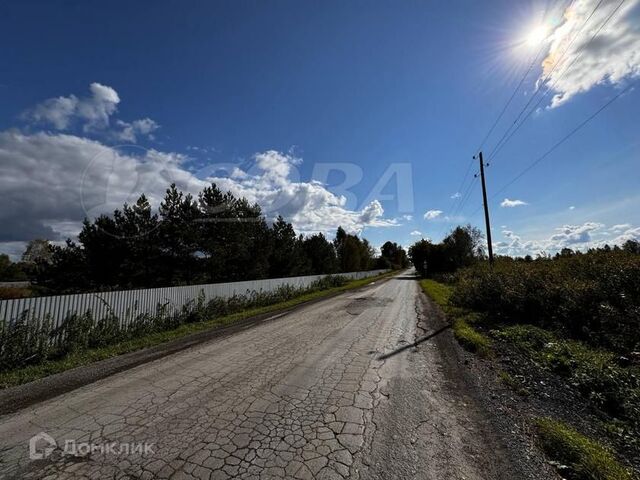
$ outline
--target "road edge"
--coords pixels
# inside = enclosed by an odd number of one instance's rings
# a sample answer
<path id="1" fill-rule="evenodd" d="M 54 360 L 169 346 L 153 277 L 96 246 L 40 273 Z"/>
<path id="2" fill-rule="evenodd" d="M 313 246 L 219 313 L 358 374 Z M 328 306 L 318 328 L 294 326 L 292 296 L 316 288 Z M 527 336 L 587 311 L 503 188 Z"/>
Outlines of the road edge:
<path id="1" fill-rule="evenodd" d="M 225 338 L 236 333 L 285 316 L 312 305 L 343 295 L 362 291 L 390 280 L 396 275 L 388 275 L 363 286 L 330 294 L 289 307 L 245 318 L 227 326 L 213 328 L 194 333 L 156 345 L 77 367 L 23 384 L 0 390 L 0 418 L 18 411 L 40 402 L 46 401 L 110 376 L 179 352 L 211 340 Z"/>
<path id="2" fill-rule="evenodd" d="M 519 473 L 518 477 L 533 480 L 547 479 L 554 480 L 560 478 L 541 452 L 535 445 L 533 438 L 526 428 L 516 428 L 515 419 L 500 406 L 498 385 L 495 381 L 497 373 L 491 359 L 482 358 L 464 349 L 454 336 L 453 331 L 449 330 L 445 335 L 437 335 L 436 340 L 439 345 L 445 371 L 452 381 L 461 384 L 483 414 L 497 441 L 501 444 L 504 457 Z M 449 318 L 439 305 L 419 287 L 419 294 L 423 309 L 423 314 L 437 317 L 438 322 L 449 323 Z"/>

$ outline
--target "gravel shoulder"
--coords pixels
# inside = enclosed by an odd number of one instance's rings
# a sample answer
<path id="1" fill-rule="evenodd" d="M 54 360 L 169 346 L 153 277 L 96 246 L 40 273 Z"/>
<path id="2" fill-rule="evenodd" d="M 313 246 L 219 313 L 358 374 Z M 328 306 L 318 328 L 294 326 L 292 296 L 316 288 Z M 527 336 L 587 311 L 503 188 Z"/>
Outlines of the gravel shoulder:
<path id="1" fill-rule="evenodd" d="M 414 303 L 417 325 L 413 342 L 419 344 L 398 354 L 404 356 L 403 361 L 387 364 L 380 372 L 386 372 L 387 380 L 380 389 L 387 404 L 375 411 L 373 420 L 385 433 L 376 436 L 371 447 L 371 462 L 367 471 L 370 478 L 481 479 L 526 479 L 559 478 L 536 449 L 530 436 L 514 427 L 513 419 L 496 406 L 494 384 L 487 384 L 485 376 L 478 373 L 481 369 L 488 373 L 491 367 L 489 363 L 479 364 L 474 357 L 461 349 L 448 326 L 447 318 L 438 307 L 422 293 L 417 292 Z M 389 471 L 396 472 L 394 477 L 384 477 Z"/>
<path id="2" fill-rule="evenodd" d="M 520 478 L 541 479 L 561 479 L 556 471 L 547 461 L 535 444 L 535 437 L 530 425 L 534 414 L 526 404 L 526 400 L 499 382 L 500 364 L 493 360 L 484 359 L 462 349 L 450 331 L 442 341 L 440 349 L 451 366 L 450 371 L 464 386 L 468 395 L 474 399 L 477 405 L 485 414 L 485 418 L 493 432 L 501 439 L 505 454 L 509 457 L 511 464 L 516 465 L 520 472 Z M 446 316 L 432 300 L 423 294 L 421 295 L 426 318 L 439 318 L 438 322 L 446 322 Z"/>

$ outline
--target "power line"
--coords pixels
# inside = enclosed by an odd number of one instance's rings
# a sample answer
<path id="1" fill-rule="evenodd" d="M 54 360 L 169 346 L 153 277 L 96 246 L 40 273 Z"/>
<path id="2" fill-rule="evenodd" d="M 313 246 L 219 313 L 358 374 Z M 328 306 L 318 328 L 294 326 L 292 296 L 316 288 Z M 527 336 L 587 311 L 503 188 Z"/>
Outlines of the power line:
<path id="1" fill-rule="evenodd" d="M 482 203 L 477 206 L 477 207 L 471 214 L 469 218 L 471 219 L 471 218 L 475 217 L 476 214 L 483 208 L 483 204 Z M 492 197 L 489 199 L 491 200 L 494 198 Z"/>
<path id="2" fill-rule="evenodd" d="M 463 198 L 467 196 L 467 192 L 473 183 L 474 177 L 471 177 L 471 182 L 464 191 L 464 193 L 459 193 L 463 191 L 462 187 L 465 185 L 467 177 L 471 168 L 471 163 L 469 163 L 460 187 L 456 193 L 457 197 L 453 199 L 449 208 L 450 211 L 453 211 L 457 200 L 457 206 L 455 209 L 456 212 L 460 207 L 460 203 Z M 442 236 L 447 228 L 445 224 L 438 232 L 438 237 Z M 454 217 L 455 213 L 450 216 Z"/>
<path id="3" fill-rule="evenodd" d="M 482 148 L 499 122 L 503 116 L 527 77 L 535 66 L 539 56 L 541 55 L 545 48 L 545 44 L 543 42 L 540 48 L 533 58 L 524 74 L 513 92 L 506 103 L 498 116 L 483 139 L 480 145 L 476 150 L 478 152 L 482 150 Z M 569 4 L 565 9 L 571 8 L 575 0 L 571 0 Z"/>
<path id="4" fill-rule="evenodd" d="M 502 118 L 526 79 L 536 64 L 538 57 L 543 53 L 545 46 L 543 43 L 540 48 L 533 57 L 527 69 L 521 78 L 516 87 L 493 123 L 479 146 L 476 150 L 478 152 L 480 151 Z M 469 193 L 465 194 L 460 194 L 458 204 L 452 216 L 455 216 L 463 208 L 469 196 Z M 460 187 L 457 191 L 457 193 L 462 192 L 463 187 L 473 164 L 473 158 L 469 163 Z M 468 192 L 470 192 L 474 180 L 473 178 L 468 187 Z M 576 0 L 571 0 L 566 8 L 570 8 Z M 455 200 L 451 205 L 450 209 L 452 210 L 455 204 Z"/>
<path id="5" fill-rule="evenodd" d="M 535 65 L 539 56 L 544 50 L 544 43 L 533 58 L 524 74 L 521 78 L 518 84 L 509 98 L 498 116 L 483 139 L 476 151 L 480 151 L 501 119 L 504 115 L 517 93 Z M 449 209 L 451 211 L 455 210 L 456 212 L 451 215 L 455 216 L 459 210 L 461 210 L 466 202 L 468 195 L 462 193 L 465 184 L 473 164 L 473 158 L 469 162 L 461 183 L 455 194 L 456 196 L 451 203 Z M 474 182 L 474 178 L 472 178 L 467 190 L 469 190 Z M 567 8 L 571 7 L 576 0 L 571 0 Z M 446 227 L 441 230 L 440 235 L 443 233 Z"/>
<path id="6" fill-rule="evenodd" d="M 534 92 L 516 117 L 512 124 L 506 130 L 489 155 L 489 161 L 492 161 L 498 151 L 513 135 L 520 127 L 516 128 L 510 136 L 509 134 L 522 115 L 532 103 L 534 99 L 541 90 L 539 87 Z M 545 78 L 550 78 L 550 76 L 560 64 L 564 57 L 580 34 L 595 13 L 604 1 L 605 0 L 600 0 L 596 5 L 578 31 L 572 38 L 568 45 L 559 58 L 554 64 L 551 70 L 545 76 Z M 519 126 L 530 116 L 531 112 L 523 119 Z M 508 134 L 510 138 L 506 138 Z"/>
<path id="7" fill-rule="evenodd" d="M 469 183 L 464 191 L 458 198 L 460 199 L 455 209 L 452 209 L 452 213 L 450 218 L 454 218 L 463 207 L 466 202 L 470 196 L 476 183 L 477 179 L 477 175 L 474 174 L 471 178 Z M 443 225 L 438 234 L 438 236 L 442 236 L 447 228 L 446 225 Z M 470 168 L 468 168 L 466 176 L 467 175 Z M 455 202 L 451 204 L 453 208 Z"/>
<path id="8" fill-rule="evenodd" d="M 530 63 L 528 68 L 525 72 L 521 79 L 501 111 L 480 144 L 476 151 L 480 151 L 503 116 L 527 77 L 535 65 L 539 56 L 543 52 L 544 48 L 544 44 L 538 51 Z"/>
<path id="9" fill-rule="evenodd" d="M 553 152 L 557 148 L 585 126 L 592 120 L 619 98 L 640 82 L 636 81 L 631 83 L 593 113 L 579 124 L 550 148 L 546 152 L 536 159 L 507 183 L 492 195 L 491 199 L 493 199 L 505 190 L 538 164 Z"/>
<path id="10" fill-rule="evenodd" d="M 534 106 L 525 116 L 519 124 L 518 123 L 522 115 L 531 104 L 542 88 L 537 89 L 495 146 L 490 155 L 490 160 L 493 160 L 504 146 L 514 135 L 537 108 L 547 95 L 557 84 L 560 80 L 582 55 L 584 48 L 590 44 L 621 7 L 625 0 L 621 1 L 605 20 L 587 43 L 580 46 L 578 54 L 569 65 L 564 68 L 562 72 L 545 90 L 542 96 Z M 577 126 L 504 186 L 492 195 L 491 200 L 496 197 L 548 156 L 557 148 L 581 129 L 621 96 L 633 87 L 635 83 L 630 85 L 615 96 L 608 102 Z M 542 47 L 534 58 L 512 94 L 482 141 L 478 151 L 482 148 L 506 111 L 526 78 L 529 74 L 543 49 Z M 577 38 L 601 5 L 604 0 L 600 0 L 591 12 L 578 31 L 573 37 L 566 48 L 545 77 L 549 80 L 551 75 L 562 62 L 565 56 Z M 471 194 L 475 185 L 476 176 L 473 176 L 464 194 L 460 194 L 458 205 L 452 216 L 457 215 L 464 207 Z M 473 162 L 471 161 L 468 166 L 459 190 L 464 186 Z M 472 214 L 472 218 L 482 208 L 481 204 Z M 573 4 L 575 0 L 571 0 L 569 7 Z"/>
<path id="11" fill-rule="evenodd" d="M 476 151 L 480 151 L 502 118 L 526 79 L 532 70 L 542 52 L 544 51 L 545 45 L 543 44 L 532 59 L 527 69 L 521 78 L 516 87 L 486 134 Z M 452 214 L 454 218 L 464 207 L 471 194 L 477 175 L 477 173 L 471 180 L 464 194 L 460 194 L 457 206 Z M 460 187 L 456 193 L 461 193 L 473 163 L 473 158 L 469 163 Z M 574 4 L 575 0 L 571 0 L 565 9 L 570 8 Z M 453 209 L 457 202 L 453 201 L 450 208 Z M 440 233 L 444 233 L 444 227 Z"/>
<path id="12" fill-rule="evenodd" d="M 548 86 L 543 94 L 538 101 L 517 126 L 504 141 L 501 145 L 497 145 L 491 154 L 491 160 L 493 161 L 497 155 L 518 130 L 520 129 L 525 122 L 536 110 L 550 91 L 553 90 L 560 80 L 582 55 L 586 47 L 592 43 L 592 42 L 620 8 L 625 1 L 626 0 L 621 0 L 614 10 L 613 10 L 592 36 L 589 41 L 581 46 L 578 51 L 578 54 L 569 65 L 567 65 L 558 77 L 554 81 L 552 85 Z M 524 107 L 526 108 L 530 103 L 530 102 Z"/>
<path id="13" fill-rule="evenodd" d="M 463 197 L 462 191 L 465 184 L 473 163 L 473 158 L 469 163 L 462 181 L 458 189 L 452 198 L 452 201 L 450 205 L 449 210 L 453 210 L 453 209 L 457 201 L 459 206 L 459 199 Z M 441 236 L 444 232 L 447 226 L 443 226 L 443 228 L 439 231 L 438 236 Z"/>
<path id="14" fill-rule="evenodd" d="M 466 203 L 470 197 L 476 185 L 477 178 L 477 174 L 474 174 L 462 199 L 458 206 L 453 213 L 451 217 L 455 217 L 459 213 L 460 213 Z"/>
<path id="15" fill-rule="evenodd" d="M 528 68 L 520 80 L 518 84 L 496 119 L 485 136 L 477 150 L 480 151 L 506 111 L 525 80 L 535 65 L 538 58 L 544 49 L 544 44 L 536 54 L 530 63 Z M 475 179 L 475 174 L 472 178 L 465 193 L 461 193 L 468 177 L 470 171 L 473 164 L 473 157 L 469 162 L 461 183 L 456 193 L 458 197 L 454 199 L 450 206 L 450 210 L 453 210 L 457 199 L 457 206 L 451 216 L 454 217 L 463 208 L 468 198 Z M 443 233 L 446 227 L 441 230 L 440 235 Z M 572 5 L 575 0 L 572 0 L 571 3 Z"/>
<path id="16" fill-rule="evenodd" d="M 450 216 L 455 217 L 462 210 L 469 199 L 478 179 L 478 175 L 476 172 L 471 178 L 469 184 L 460 198 L 461 198 L 460 202 L 459 202 L 457 207 Z"/>
<path id="17" fill-rule="evenodd" d="M 461 193 L 465 184 L 473 163 L 473 158 L 469 163 L 467 168 L 463 177 L 463 180 L 459 188 L 456 193 L 456 194 L 460 194 L 460 197 L 456 197 L 459 198 L 463 195 Z M 454 202 L 455 204 L 455 199 Z"/>

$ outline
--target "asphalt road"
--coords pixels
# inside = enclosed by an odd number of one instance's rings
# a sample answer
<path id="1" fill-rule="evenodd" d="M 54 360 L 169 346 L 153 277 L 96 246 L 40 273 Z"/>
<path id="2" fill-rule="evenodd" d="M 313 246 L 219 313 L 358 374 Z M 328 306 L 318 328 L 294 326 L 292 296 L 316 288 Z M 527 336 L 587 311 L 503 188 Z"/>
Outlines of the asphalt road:
<path id="1" fill-rule="evenodd" d="M 414 280 L 407 273 L 356 292 L 351 292 L 308 306 L 277 319 L 128 370 L 0 418 L 0 478 L 261 478 L 338 479 L 342 478 L 383 479 L 485 479 L 518 478 L 518 474 L 484 413 L 467 391 L 450 348 L 455 348 L 447 330 L 429 316 Z M 41 459 L 29 459 L 29 439 L 42 431 L 51 436 L 58 444 Z M 406 346 L 435 331 L 439 333 L 411 348 Z M 34 453 L 43 454 L 46 441 L 37 442 Z"/>

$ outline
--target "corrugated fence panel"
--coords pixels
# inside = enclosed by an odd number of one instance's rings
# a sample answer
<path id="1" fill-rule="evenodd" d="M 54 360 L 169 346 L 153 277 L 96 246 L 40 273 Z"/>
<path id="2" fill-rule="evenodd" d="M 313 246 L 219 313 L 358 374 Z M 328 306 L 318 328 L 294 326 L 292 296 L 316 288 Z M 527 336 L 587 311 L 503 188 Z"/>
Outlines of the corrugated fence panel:
<path id="1" fill-rule="evenodd" d="M 255 292 L 272 292 L 285 285 L 289 285 L 295 288 L 307 288 L 326 275 L 304 276 L 213 284 L 120 291 L 100 292 L 85 294 L 25 298 L 0 301 L 0 322 L 14 322 L 24 314 L 40 320 L 49 315 L 53 326 L 59 327 L 68 315 L 73 314 L 83 315 L 90 311 L 96 321 L 105 318 L 111 314 L 116 315 L 124 325 L 132 322 L 141 314 L 156 314 L 159 307 L 164 309 L 165 315 L 175 315 L 186 305 L 197 302 L 202 291 L 206 302 L 216 298 L 229 298 L 235 295 L 246 295 Z M 342 273 L 338 276 L 353 279 L 361 279 L 383 273 L 387 270 L 372 270 L 374 271 Z"/>

